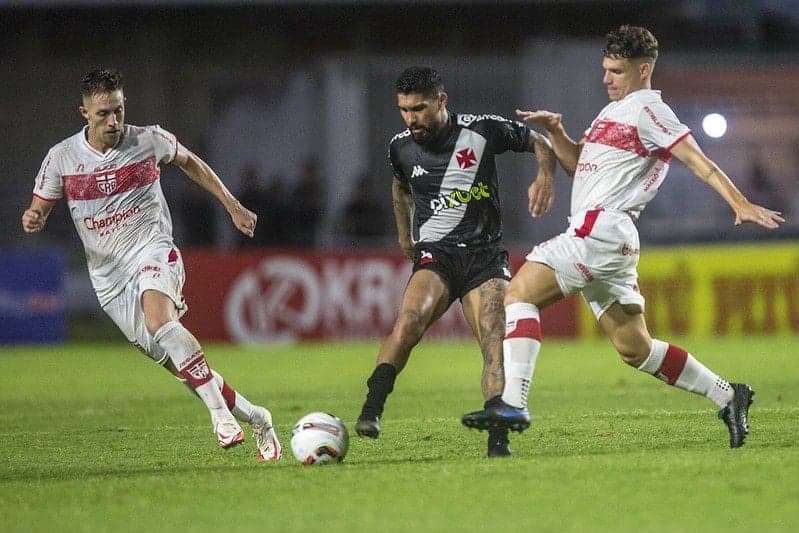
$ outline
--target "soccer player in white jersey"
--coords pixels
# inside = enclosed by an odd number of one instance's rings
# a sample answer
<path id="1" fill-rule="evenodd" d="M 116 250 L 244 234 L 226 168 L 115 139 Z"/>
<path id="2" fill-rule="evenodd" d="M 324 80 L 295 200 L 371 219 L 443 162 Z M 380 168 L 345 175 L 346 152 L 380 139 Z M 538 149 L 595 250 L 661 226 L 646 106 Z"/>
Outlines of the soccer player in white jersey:
<path id="1" fill-rule="evenodd" d="M 178 320 L 187 309 L 181 293 L 185 277 L 181 254 L 173 242 L 171 217 L 160 186 L 160 163 L 175 164 L 195 182 L 212 194 L 224 205 L 237 229 L 247 236 L 253 237 L 257 217 L 234 197 L 211 168 L 199 157 L 178 142 L 175 136 L 158 126 L 141 127 L 125 124 L 125 100 L 122 77 L 115 69 L 100 69 L 88 74 L 82 78 L 80 112 L 87 126 L 50 149 L 36 177 L 31 204 L 22 215 L 22 229 L 30 234 L 42 230 L 56 201 L 65 198 L 73 221 L 84 246 L 90 277 L 100 304 L 130 342 L 188 386 L 207 405 L 220 448 L 229 448 L 243 442 L 244 434 L 237 420 L 251 423 L 259 460 L 276 462 L 283 453 L 273 427 L 271 413 L 263 407 L 253 404 L 226 383 L 220 374 L 209 367 L 200 344 Z"/>
<path id="2" fill-rule="evenodd" d="M 574 178 L 569 226 L 565 232 L 535 247 L 511 282 L 505 295 L 506 330 L 503 348 L 506 379 L 502 397 L 504 405 L 467 414 L 462 420 L 465 425 L 482 429 L 505 426 L 521 432 L 531 424 L 526 402 L 541 342 L 539 309 L 580 291 L 624 362 L 679 388 L 706 396 L 720 407 L 718 415 L 728 427 L 732 449 L 742 446 L 748 431 L 748 411 L 754 392 L 748 384 L 728 383 L 681 348 L 650 336 L 643 316 L 644 300 L 637 287 L 639 240 L 635 220 L 663 183 L 672 155 L 684 163 L 700 179 L 709 185 L 732 207 L 735 225 L 750 221 L 772 230 L 784 221 L 780 213 L 752 203 L 736 188 L 726 174 L 702 152 L 691 134 L 651 86 L 651 76 L 659 50 L 656 38 L 643 27 L 624 26 L 608 34 L 603 60 L 604 80 L 611 102 L 599 114 L 578 143 L 565 133 L 560 114 L 547 111 L 516 111 L 524 120 L 545 127 L 561 166 Z"/>

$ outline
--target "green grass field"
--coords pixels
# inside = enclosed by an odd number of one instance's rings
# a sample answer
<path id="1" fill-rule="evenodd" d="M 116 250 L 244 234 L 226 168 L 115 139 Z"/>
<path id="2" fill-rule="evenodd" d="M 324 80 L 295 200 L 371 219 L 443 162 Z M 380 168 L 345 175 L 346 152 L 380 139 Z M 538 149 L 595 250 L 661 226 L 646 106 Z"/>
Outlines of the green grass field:
<path id="1" fill-rule="evenodd" d="M 665 385 L 620 363 L 608 343 L 548 341 L 539 359 L 531 401 L 535 425 L 512 439 L 514 459 L 486 459 L 485 434 L 460 426 L 460 415 L 483 405 L 479 389 L 480 358 L 473 343 L 422 341 L 388 401 L 380 440 L 362 440 L 353 434 L 346 462 L 319 468 L 300 466 L 289 450 L 290 427 L 303 414 L 321 409 L 339 415 L 351 429 L 365 394 L 365 380 L 372 368 L 378 342 L 267 347 L 205 346 L 209 360 L 241 393 L 273 410 L 285 457 L 276 464 L 257 463 L 252 441 L 226 452 L 217 447 L 204 406 L 170 376 L 126 345 L 71 344 L 66 347 L 7 347 L 0 350 L 0 437 L 0 527 L 4 532 L 27 531 L 277 531 L 419 532 L 616 531 L 795 531 L 799 525 L 799 366 L 796 361 L 799 336 L 718 340 L 676 340 L 725 378 L 748 381 L 758 391 L 750 414 L 751 432 L 744 448 L 729 450 L 727 432 L 710 401 Z"/>

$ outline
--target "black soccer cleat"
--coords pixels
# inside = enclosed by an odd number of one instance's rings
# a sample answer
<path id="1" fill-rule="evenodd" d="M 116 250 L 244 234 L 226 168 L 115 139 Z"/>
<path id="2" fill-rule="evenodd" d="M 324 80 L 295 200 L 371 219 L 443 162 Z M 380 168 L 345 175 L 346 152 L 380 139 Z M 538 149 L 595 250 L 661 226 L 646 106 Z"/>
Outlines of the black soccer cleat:
<path id="1" fill-rule="evenodd" d="M 749 430 L 748 421 L 748 412 L 749 408 L 752 403 L 755 392 L 748 384 L 734 383 L 731 386 L 734 392 L 734 397 L 727 405 L 718 412 L 718 418 L 724 421 L 729 431 L 730 437 L 730 448 L 742 447 Z"/>
<path id="2" fill-rule="evenodd" d="M 512 456 L 512 452 L 509 446 L 508 431 L 507 429 L 493 429 L 488 432 L 487 453 L 487 457 L 508 457 Z"/>
<path id="3" fill-rule="evenodd" d="M 500 405 L 485 408 L 484 410 L 472 412 L 467 414 L 462 417 L 462 422 L 465 426 L 481 430 L 502 429 L 508 429 L 514 431 L 521 432 L 530 427 L 531 418 L 527 408 L 515 408 L 501 401 Z"/>
<path id="4" fill-rule="evenodd" d="M 355 425 L 356 434 L 361 437 L 368 437 L 374 439 L 378 438 L 380 431 L 379 417 L 376 416 L 372 417 L 366 417 L 362 415 L 357 421 Z"/>

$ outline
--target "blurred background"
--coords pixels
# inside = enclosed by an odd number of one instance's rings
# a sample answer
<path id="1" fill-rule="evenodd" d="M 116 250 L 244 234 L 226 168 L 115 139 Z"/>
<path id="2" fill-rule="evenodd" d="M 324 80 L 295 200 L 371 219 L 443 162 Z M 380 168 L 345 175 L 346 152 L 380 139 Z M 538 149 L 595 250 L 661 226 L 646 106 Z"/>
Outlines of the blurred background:
<path id="1" fill-rule="evenodd" d="M 625 23 L 645 25 L 660 39 L 660 56 L 652 82 L 706 151 L 752 200 L 784 212 L 788 223 L 777 232 L 732 225 L 733 216 L 726 204 L 676 160 L 660 193 L 641 216 L 640 231 L 645 246 L 777 240 L 793 243 L 799 233 L 799 2 L 788 0 L 604 1 L 595 0 L 473 1 L 266 0 L 262 1 L 142 0 L 0 0 L 0 117 L 5 133 L 0 152 L 5 171 L 0 183 L 0 249 L 5 253 L 48 251 L 65 264 L 61 305 L 71 321 L 84 316 L 99 320 L 99 310 L 89 284 L 81 246 L 64 205 L 57 206 L 44 233 L 28 237 L 21 231 L 19 217 L 29 202 L 34 178 L 49 147 L 80 129 L 79 80 L 87 70 L 114 65 L 125 74 L 128 124 L 158 124 L 176 134 L 181 142 L 206 159 L 243 203 L 260 215 L 256 239 L 240 240 L 220 206 L 172 166 L 162 167 L 162 185 L 171 208 L 177 245 L 186 253 L 196 250 L 267 252 L 275 250 L 342 254 L 365 249 L 396 253 L 387 150 L 389 139 L 404 128 L 397 109 L 393 82 L 401 70 L 412 64 L 433 64 L 443 76 L 452 111 L 490 113 L 511 117 L 515 108 L 560 110 L 568 131 L 576 138 L 608 101 L 602 82 L 601 53 L 605 33 Z M 504 155 L 498 159 L 507 244 L 521 252 L 565 229 L 570 191 L 569 178 L 559 173 L 556 207 L 544 218 L 532 220 L 526 212 L 526 189 L 535 172 L 533 156 Z M 1 289 L 0 312 L 14 314 L 18 297 Z"/>

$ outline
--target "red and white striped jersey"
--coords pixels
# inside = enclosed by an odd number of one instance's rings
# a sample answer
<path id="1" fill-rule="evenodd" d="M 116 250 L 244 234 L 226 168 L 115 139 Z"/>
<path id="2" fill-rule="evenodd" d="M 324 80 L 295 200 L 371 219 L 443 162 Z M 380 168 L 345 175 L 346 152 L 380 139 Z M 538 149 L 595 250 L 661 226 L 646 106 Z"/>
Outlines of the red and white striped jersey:
<path id="1" fill-rule="evenodd" d="M 671 158 L 670 149 L 678 142 L 691 133 L 688 127 L 681 123 L 669 106 L 662 101 L 659 90 L 642 89 L 631 93 L 621 100 L 610 103 L 601 111 L 584 135 L 585 144 L 582 149 L 574 176 L 571 205 L 571 215 L 591 209 L 602 208 L 624 211 L 637 218 L 640 212 L 655 195 L 665 178 Z"/>
<path id="2" fill-rule="evenodd" d="M 86 139 L 86 128 L 52 147 L 44 160 L 35 180 L 33 195 L 49 201 L 66 199 L 69 211 L 84 246 L 90 278 L 101 305 L 107 304 L 134 277 L 139 267 L 139 255 L 150 245 L 160 243 L 172 243 L 172 221 L 160 184 L 159 164 L 172 162 L 177 152 L 177 138 L 157 125 L 141 127 L 126 124 L 124 136 L 117 147 L 102 153 L 92 148 Z"/>

